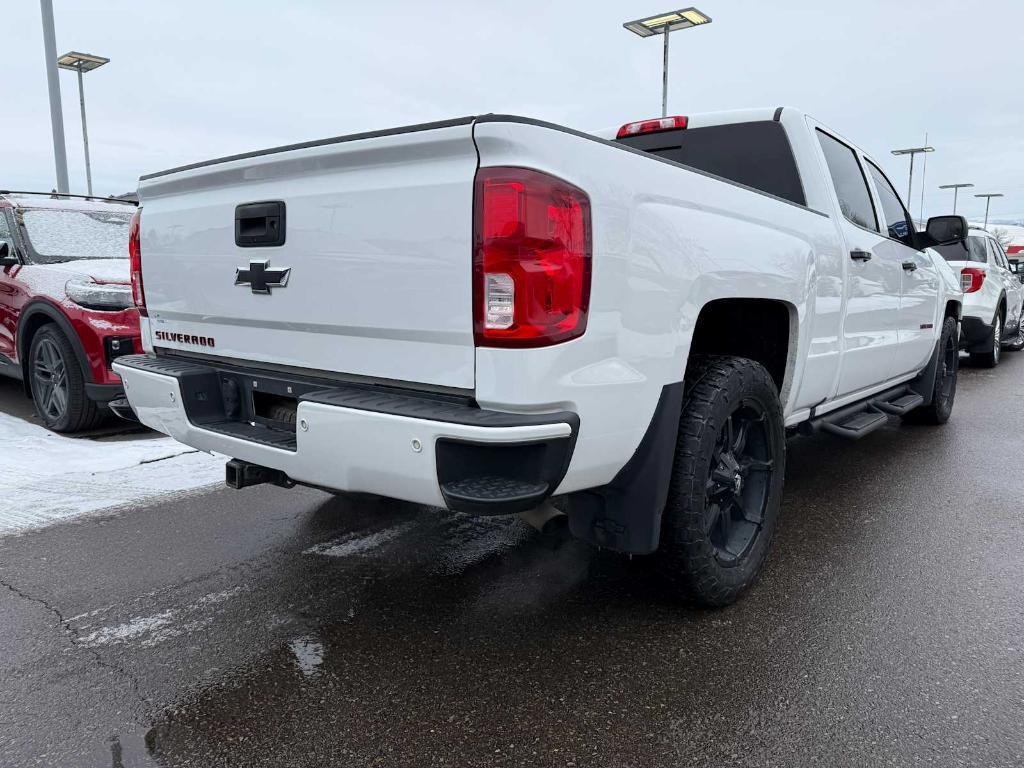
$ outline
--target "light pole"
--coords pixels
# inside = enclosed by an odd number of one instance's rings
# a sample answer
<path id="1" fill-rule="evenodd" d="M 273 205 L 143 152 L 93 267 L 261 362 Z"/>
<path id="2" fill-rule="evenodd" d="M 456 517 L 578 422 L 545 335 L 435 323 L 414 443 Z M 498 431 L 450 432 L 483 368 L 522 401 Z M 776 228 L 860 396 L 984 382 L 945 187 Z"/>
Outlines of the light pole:
<path id="1" fill-rule="evenodd" d="M 83 81 L 83 74 L 93 70 L 109 62 L 107 58 L 72 51 L 63 55 L 57 60 L 57 64 L 60 68 L 77 72 L 80 102 L 87 183 L 87 195 L 92 196 L 93 192 L 89 151 Z"/>
<path id="2" fill-rule="evenodd" d="M 940 185 L 939 189 L 954 189 L 954 201 L 953 214 L 956 214 L 958 189 L 963 188 L 972 188 L 975 186 L 970 183 L 957 183 L 959 184 Z"/>
<path id="3" fill-rule="evenodd" d="M 986 198 L 986 208 L 984 228 L 987 229 L 989 213 L 990 202 L 992 198 L 1003 197 L 1003 193 L 987 193 L 983 194 L 975 194 L 976 198 Z"/>
<path id="4" fill-rule="evenodd" d="M 669 61 L 669 34 L 674 31 L 686 29 L 711 23 L 712 19 L 693 7 L 676 11 L 672 11 L 625 23 L 623 27 L 642 37 L 650 37 L 660 34 L 664 35 L 663 62 L 662 117 L 667 116 L 668 81 Z"/>
<path id="5" fill-rule="evenodd" d="M 49 100 L 56 175 L 56 188 L 59 193 L 69 192 L 65 141 L 59 79 L 56 62 L 55 34 L 53 17 L 52 0 L 40 0 Z"/>
<path id="6" fill-rule="evenodd" d="M 908 210 L 911 204 L 912 182 L 913 178 L 914 158 L 916 154 L 923 153 L 930 153 L 935 151 L 933 147 L 928 146 L 908 148 L 896 150 L 892 150 L 892 154 L 898 156 L 910 154 L 910 167 L 908 187 L 907 202 Z"/>

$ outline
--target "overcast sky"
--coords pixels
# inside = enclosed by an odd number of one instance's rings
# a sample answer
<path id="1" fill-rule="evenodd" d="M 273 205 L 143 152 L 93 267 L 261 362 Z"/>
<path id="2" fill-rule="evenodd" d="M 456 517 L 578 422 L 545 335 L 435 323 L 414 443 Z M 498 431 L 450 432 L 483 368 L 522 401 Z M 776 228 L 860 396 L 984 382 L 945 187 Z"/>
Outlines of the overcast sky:
<path id="1" fill-rule="evenodd" d="M 410 2 L 238 0 L 54 0 L 58 54 L 74 49 L 110 57 L 111 63 L 85 77 L 95 191 L 104 194 L 134 190 L 138 175 L 189 162 L 285 143 L 483 112 L 517 113 L 589 131 L 660 113 L 661 38 L 641 39 L 622 29 L 622 22 L 673 8 L 662 0 L 513 0 Z M 696 6 L 713 18 L 712 25 L 672 35 L 670 114 L 782 104 L 801 107 L 854 140 L 880 161 L 900 188 L 906 187 L 907 162 L 889 155 L 891 148 L 921 145 L 926 131 L 936 151 L 928 160 L 926 214 L 949 213 L 952 193 L 937 190 L 939 183 L 974 182 L 974 192 L 1001 191 L 1007 197 L 993 204 L 993 218 L 1024 217 L 1024 3 L 1020 0 L 859 0 L 700 0 Z M 51 189 L 55 183 L 39 5 L 36 0 L 4 0 L 0 96 L 4 116 L 0 142 L 0 188 Z M 75 75 L 61 72 L 71 191 L 86 191 Z M 969 194 L 958 212 L 981 216 L 984 204 Z M 918 215 L 919 188 L 916 184 L 912 211 Z"/>

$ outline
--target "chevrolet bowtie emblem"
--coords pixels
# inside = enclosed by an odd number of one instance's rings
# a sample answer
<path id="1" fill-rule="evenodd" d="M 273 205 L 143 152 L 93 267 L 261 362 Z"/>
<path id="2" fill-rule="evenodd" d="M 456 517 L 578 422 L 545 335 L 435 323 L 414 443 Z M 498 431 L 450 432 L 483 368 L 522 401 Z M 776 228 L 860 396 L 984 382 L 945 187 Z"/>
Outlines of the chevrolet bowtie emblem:
<path id="1" fill-rule="evenodd" d="M 282 288 L 286 287 L 290 274 L 291 268 L 270 269 L 268 260 L 250 261 L 248 269 L 236 268 L 235 285 L 250 286 L 253 294 L 271 294 L 271 288 L 276 287 Z"/>

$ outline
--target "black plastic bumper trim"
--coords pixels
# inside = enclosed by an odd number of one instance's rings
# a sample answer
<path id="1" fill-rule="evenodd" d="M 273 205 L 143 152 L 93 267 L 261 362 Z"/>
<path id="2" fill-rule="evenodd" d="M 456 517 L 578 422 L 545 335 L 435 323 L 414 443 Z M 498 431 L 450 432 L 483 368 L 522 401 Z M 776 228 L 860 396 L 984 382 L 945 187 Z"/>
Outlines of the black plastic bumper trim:
<path id="1" fill-rule="evenodd" d="M 138 422 L 137 417 L 129 402 L 126 397 L 122 397 L 113 400 L 108 403 L 109 409 L 118 417 L 124 420 L 134 422 Z"/>
<path id="2" fill-rule="evenodd" d="M 125 396 L 123 385 L 119 384 L 103 384 L 85 383 L 85 388 L 86 396 L 91 400 L 95 402 L 107 403 Z"/>
<path id="3" fill-rule="evenodd" d="M 961 321 L 961 348 L 970 351 L 987 351 L 991 346 L 993 330 L 993 326 L 976 317 L 965 315 Z"/>

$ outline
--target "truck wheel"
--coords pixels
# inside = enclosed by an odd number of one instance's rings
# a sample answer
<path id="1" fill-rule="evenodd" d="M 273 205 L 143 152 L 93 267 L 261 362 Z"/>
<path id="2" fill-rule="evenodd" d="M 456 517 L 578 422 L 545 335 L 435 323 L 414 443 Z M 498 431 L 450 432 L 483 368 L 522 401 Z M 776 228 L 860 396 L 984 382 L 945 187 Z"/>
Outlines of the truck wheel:
<path id="1" fill-rule="evenodd" d="M 993 325 L 993 334 L 988 350 L 978 353 L 971 353 L 970 357 L 972 364 L 982 367 L 989 368 L 994 368 L 999 364 L 1001 352 L 1002 316 L 997 313 Z"/>
<path id="2" fill-rule="evenodd" d="M 754 582 L 764 563 L 776 525 L 783 491 L 786 447 L 782 410 L 775 384 L 763 366 L 743 357 L 708 356 L 690 360 L 669 494 L 662 521 L 661 543 L 655 558 L 662 576 L 696 602 L 710 607 L 731 604 Z"/>
<path id="3" fill-rule="evenodd" d="M 909 422 L 939 425 L 947 422 L 951 414 L 956 392 L 959 361 L 959 346 L 956 319 L 948 316 L 943 323 L 938 352 L 939 358 L 932 400 L 930 404 L 911 411 L 904 419 Z"/>
<path id="4" fill-rule="evenodd" d="M 56 326 L 48 325 L 39 330 L 32 339 L 29 356 L 30 386 L 36 411 L 46 427 L 58 433 L 71 433 L 95 428 L 101 423 L 105 415 L 96 403 L 88 398 L 85 391 L 85 377 L 70 342 Z"/>

